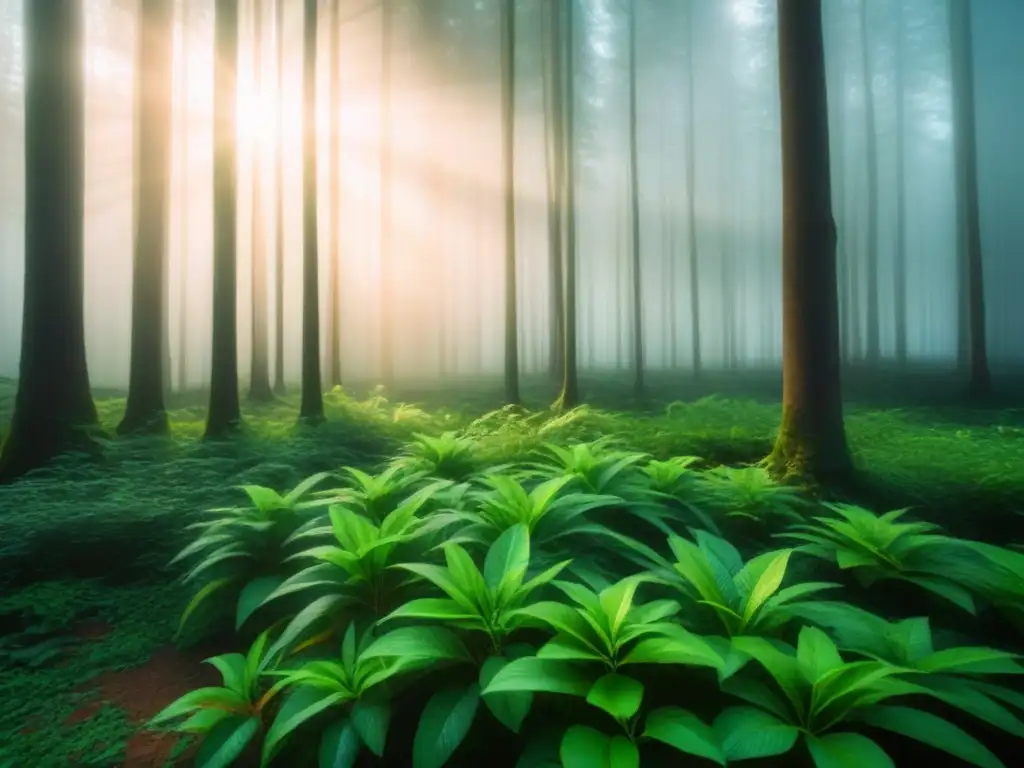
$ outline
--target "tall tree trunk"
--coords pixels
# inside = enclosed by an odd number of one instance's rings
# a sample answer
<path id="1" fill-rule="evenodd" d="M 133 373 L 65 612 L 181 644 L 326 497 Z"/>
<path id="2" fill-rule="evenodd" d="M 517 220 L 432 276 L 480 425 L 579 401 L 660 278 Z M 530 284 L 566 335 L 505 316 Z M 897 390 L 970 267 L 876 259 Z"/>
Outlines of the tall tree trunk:
<path id="1" fill-rule="evenodd" d="M 896 222 L 896 245 L 894 271 L 895 356 L 899 365 L 905 365 L 907 360 L 907 292 L 906 217 L 905 159 L 904 147 L 905 139 L 905 87 L 904 83 L 905 57 L 905 13 L 902 2 L 897 2 L 895 10 L 897 18 L 897 37 L 895 47 L 895 75 L 894 82 L 896 114 L 895 118 Z"/>
<path id="2" fill-rule="evenodd" d="M 241 422 L 238 386 L 237 337 L 237 270 L 236 79 L 238 40 L 238 10 L 236 0 L 216 0 L 215 13 L 214 114 L 214 218 L 213 225 L 214 247 L 212 355 L 210 396 L 206 430 L 206 437 L 216 438 L 223 436 L 237 428 Z"/>
<path id="3" fill-rule="evenodd" d="M 85 445 L 83 431 L 97 426 L 97 412 L 91 398 L 84 340 L 84 252 L 83 243 L 84 159 L 84 43 L 83 4 L 74 0 L 25 3 L 23 20 L 25 139 L 25 259 L 23 319 L 19 384 L 10 431 L 0 453 L 0 482 L 8 482 L 46 464 L 62 451 Z"/>
<path id="4" fill-rule="evenodd" d="M 268 349 L 268 318 L 266 233 L 266 221 L 263 215 L 263 144 L 257 137 L 254 147 L 253 171 L 251 299 L 252 307 L 252 345 L 249 398 L 254 401 L 267 402 L 274 400 L 270 381 Z M 263 3 L 258 0 L 253 3 L 253 21 L 254 37 L 253 54 L 254 76 L 257 92 L 262 100 L 264 94 L 262 72 Z"/>
<path id="5" fill-rule="evenodd" d="M 128 395 L 125 416 L 116 430 L 121 434 L 137 432 L 164 433 L 168 427 L 164 398 L 166 337 L 165 309 L 167 222 L 170 187 L 170 141 L 171 137 L 173 4 L 170 0 L 143 0 L 138 11 L 136 114 L 137 141 L 136 174 L 138 189 L 133 267 L 131 352 Z"/>
<path id="6" fill-rule="evenodd" d="M 562 19 L 563 2 L 544 3 L 542 10 L 549 25 L 542 48 L 547 57 L 543 83 L 547 86 L 545 136 L 547 152 L 548 255 L 551 331 L 549 368 L 552 378 L 560 379 L 564 373 L 565 315 L 565 293 L 563 259 L 563 233 L 565 181 L 565 143 L 563 106 L 565 83 Z"/>
<path id="7" fill-rule="evenodd" d="M 778 0 L 778 31 L 783 173 L 783 414 L 779 435 L 770 459 L 774 472 L 822 481 L 845 479 L 852 471 L 843 424 L 838 341 L 838 308 L 836 266 L 836 231 L 831 208 L 828 118 L 820 0 Z"/>
<path id="8" fill-rule="evenodd" d="M 300 419 L 313 425 L 324 421 L 320 361 L 320 326 L 319 303 L 316 137 L 316 68 L 317 46 L 317 12 L 318 0 L 304 0 L 303 116 L 302 146 L 303 168 L 303 252 L 302 373 Z"/>
<path id="9" fill-rule="evenodd" d="M 861 0 L 860 11 L 860 27 L 862 58 L 862 71 L 865 93 L 865 116 L 866 168 L 868 185 L 867 196 L 867 241 L 865 267 L 867 280 L 866 291 L 867 332 L 865 357 L 868 364 L 877 364 L 880 358 L 879 294 L 878 277 L 878 197 L 879 189 L 877 144 L 873 84 L 868 39 L 867 0 Z"/>
<path id="10" fill-rule="evenodd" d="M 504 359 L 505 403 L 518 404 L 520 400 L 519 385 L 516 231 L 515 154 L 515 4 L 514 0 L 503 0 L 501 7 L 502 37 L 502 156 L 504 196 L 505 260 L 505 298 Z"/>
<path id="11" fill-rule="evenodd" d="M 632 1 L 627 4 L 629 45 L 629 167 L 632 277 L 633 383 L 634 396 L 641 397 L 644 392 L 644 339 L 642 295 L 643 291 L 642 258 L 640 233 L 639 176 L 637 138 L 636 23 L 636 8 Z"/>
<path id="12" fill-rule="evenodd" d="M 841 42 L 836 45 L 839 69 L 834 82 L 835 95 L 830 101 L 832 116 L 831 123 L 836 152 L 832 159 L 834 172 L 833 186 L 836 198 L 837 244 L 837 274 L 839 310 L 840 354 L 841 362 L 849 362 L 851 355 L 850 332 L 849 232 L 846 202 L 846 142 L 845 119 L 847 59 L 845 45 Z"/>
<path id="13" fill-rule="evenodd" d="M 693 4 L 688 2 L 684 4 L 688 38 L 686 48 L 687 92 L 687 127 L 685 140 L 686 164 L 685 170 L 687 191 L 690 299 L 692 362 L 694 377 L 700 377 L 702 367 L 702 357 L 700 327 L 700 301 L 699 260 L 696 229 L 697 222 L 695 210 L 695 172 L 696 168 L 695 147 L 695 132 L 696 128 L 694 60 L 693 51 L 695 44 L 693 10 Z"/>
<path id="14" fill-rule="evenodd" d="M 991 380 L 988 363 L 982 253 L 977 178 L 972 26 L 970 6 L 965 0 L 950 0 L 949 11 L 953 89 L 954 141 L 957 205 L 957 249 L 960 267 L 960 327 L 961 341 L 958 361 L 962 370 L 969 372 L 969 396 L 983 398 L 991 394 Z"/>
<path id="15" fill-rule="evenodd" d="M 575 63 L 575 0 L 568 0 L 565 5 L 564 28 L 558 57 L 565 62 L 565 92 L 564 125 L 558 129 L 564 131 L 565 169 L 565 189 L 564 193 L 566 234 L 565 306 L 564 319 L 565 332 L 562 388 L 555 405 L 556 409 L 562 410 L 571 409 L 579 403 L 579 390 L 577 364 L 577 276 L 575 185 L 575 151 L 576 147 L 575 126 L 575 85 L 574 81 Z"/>
<path id="16" fill-rule="evenodd" d="M 341 296 L 340 285 L 341 260 L 340 245 L 340 110 L 340 33 L 341 27 L 340 0 L 333 0 L 332 7 L 330 37 L 331 43 L 329 88 L 330 120 L 329 182 L 330 186 L 330 248 L 328 282 L 328 294 L 329 300 L 327 337 L 328 383 L 332 387 L 342 385 L 340 330 L 341 326 L 340 309 Z"/>
<path id="17" fill-rule="evenodd" d="M 190 180 L 188 148 L 189 111 L 188 84 L 190 16 L 188 10 L 191 6 L 183 1 L 180 5 L 181 11 L 181 27 L 179 109 L 181 113 L 180 144 L 180 169 L 181 177 L 179 181 L 180 225 L 180 247 L 178 321 L 178 391 L 183 392 L 187 388 L 188 378 L 187 360 L 188 356 L 188 302 L 189 234 Z"/>
<path id="18" fill-rule="evenodd" d="M 380 356 L 381 382 L 390 395 L 394 385 L 394 325 L 396 308 L 393 298 L 392 271 L 392 238 L 393 234 L 392 207 L 392 64 L 391 59 L 392 39 L 392 10 L 390 0 L 381 0 L 381 89 L 380 164 Z"/>
<path id="19" fill-rule="evenodd" d="M 283 170 L 284 158 L 283 141 L 284 111 L 282 102 L 284 78 L 283 32 L 284 10 L 284 0 L 277 0 L 275 7 L 275 30 L 277 82 L 277 119 L 275 149 L 275 190 L 276 202 L 275 221 L 275 355 L 274 394 L 283 395 L 287 391 L 284 376 L 284 200 L 283 191 L 284 177 Z"/>

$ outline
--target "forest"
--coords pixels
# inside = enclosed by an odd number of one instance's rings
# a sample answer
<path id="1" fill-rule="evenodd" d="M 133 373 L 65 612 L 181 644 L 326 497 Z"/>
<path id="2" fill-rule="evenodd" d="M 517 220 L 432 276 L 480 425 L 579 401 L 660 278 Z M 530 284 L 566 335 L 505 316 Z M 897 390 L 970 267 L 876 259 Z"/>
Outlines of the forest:
<path id="1" fill-rule="evenodd" d="M 1024 1 L 980 0 L 0 0 L 0 691 L 0 768 L 477 768 L 545 768 L 1015 766 L 1024 752 L 1024 169 L 1014 128 L 1024 122 Z"/>

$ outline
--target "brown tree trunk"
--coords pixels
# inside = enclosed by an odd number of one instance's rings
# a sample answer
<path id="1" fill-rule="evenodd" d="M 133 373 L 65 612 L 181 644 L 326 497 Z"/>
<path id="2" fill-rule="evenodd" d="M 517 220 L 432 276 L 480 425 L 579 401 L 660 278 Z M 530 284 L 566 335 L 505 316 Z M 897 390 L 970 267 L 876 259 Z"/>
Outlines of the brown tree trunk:
<path id="1" fill-rule="evenodd" d="M 896 108 L 895 122 L 896 210 L 895 220 L 896 228 L 896 247 L 893 279 L 895 327 L 895 354 L 898 365 L 905 365 L 907 361 L 907 284 L 906 239 L 906 205 L 904 135 L 906 130 L 904 117 L 905 109 L 904 63 L 905 53 L 905 23 L 903 3 L 895 3 L 895 11 L 897 18 L 897 36 L 895 46 L 895 71 L 894 84 Z"/>
<path id="2" fill-rule="evenodd" d="M 329 88 L 330 120 L 329 182 L 330 186 L 330 247 L 328 281 L 327 367 L 328 383 L 332 387 L 342 385 L 340 329 L 340 273 L 341 269 L 340 238 L 340 80 L 339 72 L 340 60 L 340 0 L 333 0 L 332 5 L 330 37 L 331 43 Z"/>
<path id="3" fill-rule="evenodd" d="M 302 144 L 303 170 L 303 267 L 302 352 L 302 373 L 300 419 L 306 423 L 316 424 L 324 420 L 320 362 L 320 338 L 318 260 L 317 175 L 316 158 L 316 69 L 317 43 L 317 0 L 304 0 L 303 119 Z"/>
<path id="4" fill-rule="evenodd" d="M 188 148 L 189 108 L 188 91 L 189 41 L 190 20 L 187 3 L 181 3 L 181 29 L 179 106 L 181 114 L 181 126 L 179 138 L 181 155 L 179 165 L 181 176 L 179 181 L 180 223 L 180 247 L 178 319 L 178 356 L 177 387 L 179 392 L 183 392 L 187 387 L 188 323 L 188 278 L 189 256 L 188 226 L 190 199 L 189 193 L 191 177 L 189 171 Z"/>
<path id="5" fill-rule="evenodd" d="M 133 268 L 131 356 L 126 412 L 116 431 L 122 434 L 139 432 L 162 433 L 169 429 L 165 406 L 166 323 L 165 319 L 168 204 L 170 188 L 170 154 L 172 95 L 172 41 L 173 5 L 171 0 L 143 0 L 138 11 L 136 112 L 137 128 L 136 176 L 138 188 Z"/>
<path id="6" fill-rule="evenodd" d="M 820 0 L 778 0 L 779 77 L 781 104 L 783 211 L 783 407 L 781 429 L 769 462 L 777 475 L 790 475 L 819 481 L 844 479 L 853 471 L 844 432 L 840 380 L 836 254 L 836 232 L 831 207 L 828 119 Z"/>
<path id="7" fill-rule="evenodd" d="M 639 167 L 637 141 L 636 12 L 635 3 L 627 3 L 629 47 L 628 69 L 629 73 L 629 169 L 632 281 L 633 383 L 633 392 L 636 397 L 642 397 L 644 392 L 644 368 L 645 364 L 643 316 L 643 286 L 639 192 Z"/>
<path id="8" fill-rule="evenodd" d="M 84 161 L 83 4 L 74 0 L 25 3 L 24 11 L 25 85 L 25 259 L 23 320 L 19 384 L 10 431 L 0 453 L 0 482 L 8 482 L 48 463 L 61 452 L 86 445 L 85 430 L 96 429 L 97 413 L 90 394 L 84 335 L 84 258 L 83 241 Z"/>
<path id="9" fill-rule="evenodd" d="M 212 356 L 210 396 L 205 436 L 212 438 L 221 437 L 237 428 L 241 422 L 238 386 L 237 339 L 237 238 L 236 233 L 237 211 L 236 144 L 236 68 L 238 44 L 238 12 L 236 0 L 216 0 L 215 14 L 214 115 L 214 218 L 213 222 L 214 248 Z"/>
<path id="10" fill-rule="evenodd" d="M 502 162 L 504 192 L 505 280 L 504 375 L 505 379 L 505 400 L 507 404 L 518 404 L 520 400 L 518 335 L 516 231 L 515 154 L 515 0 L 503 0 L 501 7 L 502 93 Z"/>
<path id="11" fill-rule="evenodd" d="M 392 64 L 391 60 L 392 12 L 390 0 L 381 0 L 381 94 L 380 157 L 380 359 L 381 382 L 390 395 L 394 385 L 394 314 L 396 310 L 392 293 L 392 164 L 391 132 L 392 94 Z"/>
<path id="12" fill-rule="evenodd" d="M 274 393 L 282 396 L 287 391 L 284 376 L 284 256 L 283 137 L 284 115 L 282 103 L 284 76 L 283 33 L 284 0 L 277 0 L 275 7 L 275 28 L 277 67 L 277 126 L 275 148 L 275 194 L 276 198 L 275 257 L 275 354 Z"/>
<path id="13" fill-rule="evenodd" d="M 699 378 L 702 367 L 702 356 L 700 326 L 700 287 L 699 258 L 696 231 L 697 222 L 695 210 L 695 172 L 696 168 L 695 147 L 695 132 L 696 128 L 694 60 L 693 52 L 695 45 L 693 8 L 691 3 L 685 3 L 688 39 L 686 46 L 687 98 L 686 162 L 685 174 L 687 190 L 689 265 L 689 280 L 692 362 L 694 376 Z"/>
<path id="14" fill-rule="evenodd" d="M 879 296 L 878 275 L 878 168 L 876 126 L 872 76 L 867 28 L 867 0 L 861 0 L 860 13 L 860 26 L 862 57 L 862 73 L 865 90 L 865 125 L 867 188 L 867 238 L 865 268 L 866 274 L 866 310 L 867 332 L 865 358 L 870 365 L 878 364 L 880 357 Z"/>
<path id="15" fill-rule="evenodd" d="M 550 351 L 549 367 L 552 378 L 561 379 L 564 370 L 565 316 L 565 294 L 563 262 L 563 199 L 565 183 L 564 175 L 565 169 L 563 100 L 564 96 L 564 52 L 562 47 L 561 14 L 561 3 L 545 3 L 542 10 L 549 25 L 543 46 L 547 59 L 544 71 L 544 82 L 547 92 L 546 103 L 546 128 L 545 137 L 547 152 L 548 257 L 550 304 Z"/>

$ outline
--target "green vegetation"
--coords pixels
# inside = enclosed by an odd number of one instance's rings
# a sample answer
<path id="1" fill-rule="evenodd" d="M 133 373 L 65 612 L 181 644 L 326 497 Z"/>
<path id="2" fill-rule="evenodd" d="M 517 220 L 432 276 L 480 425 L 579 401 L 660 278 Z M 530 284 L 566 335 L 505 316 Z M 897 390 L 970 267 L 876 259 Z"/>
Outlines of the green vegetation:
<path id="1" fill-rule="evenodd" d="M 353 765 L 357 759 L 409 766 L 473 765 L 494 748 L 523 756 L 520 766 L 731 764 L 762 756 L 825 766 L 853 754 L 864 768 L 952 755 L 979 766 L 1001 766 L 1024 733 L 1019 631 L 1024 608 L 1023 553 L 992 544 L 982 514 L 1004 529 L 1001 546 L 1024 540 L 1014 503 L 1024 497 L 1024 415 L 1015 411 L 965 412 L 852 408 L 847 425 L 864 486 L 808 491 L 777 485 L 752 465 L 769 452 L 779 407 L 751 400 L 713 398 L 620 410 L 591 406 L 560 415 L 509 408 L 487 413 L 483 395 L 462 410 L 396 405 L 373 393 L 361 400 L 338 390 L 326 396 L 328 422 L 315 429 L 296 426 L 293 402 L 252 406 L 243 434 L 229 442 L 201 441 L 202 411 L 183 400 L 171 413 L 173 439 L 111 440 L 97 457 L 73 456 L 0 491 L 0 570 L 9 584 L 0 605 L 0 765 L 110 765 L 139 726 L 113 705 L 67 725 L 97 674 L 139 665 L 176 635 L 184 648 L 204 642 L 223 684 L 200 685 L 152 721 L 201 739 L 197 765 L 226 765 L 247 746 L 275 765 Z M 113 628 L 99 639 L 78 638 L 66 628 L 101 619 Z M 99 400 L 104 425 L 116 424 L 124 401 Z"/>

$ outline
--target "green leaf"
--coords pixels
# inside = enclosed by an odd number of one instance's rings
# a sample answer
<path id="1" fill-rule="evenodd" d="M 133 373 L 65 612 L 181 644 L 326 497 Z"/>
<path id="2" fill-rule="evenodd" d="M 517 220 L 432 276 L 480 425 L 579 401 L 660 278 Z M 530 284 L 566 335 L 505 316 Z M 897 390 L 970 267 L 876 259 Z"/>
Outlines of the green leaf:
<path id="1" fill-rule="evenodd" d="M 587 646 L 570 636 L 560 634 L 553 638 L 540 648 L 536 654 L 538 658 L 568 661 L 590 661 L 605 662 L 605 657 L 592 651 Z"/>
<path id="2" fill-rule="evenodd" d="M 640 581 L 639 577 L 628 577 L 605 589 L 599 595 L 600 605 L 607 619 L 610 639 L 615 639 L 632 606 L 635 593 Z"/>
<path id="3" fill-rule="evenodd" d="M 490 547 L 484 561 L 484 579 L 489 589 L 497 591 L 504 581 L 518 588 L 529 564 L 530 556 L 530 544 L 529 531 L 526 525 L 520 523 L 505 530 Z"/>
<path id="4" fill-rule="evenodd" d="M 640 640 L 622 660 L 619 665 L 644 663 L 649 664 L 675 664 L 692 666 L 709 667 L 717 670 L 723 668 L 724 660 L 703 638 L 682 631 L 677 636 L 665 637 L 651 637 Z"/>
<path id="5" fill-rule="evenodd" d="M 240 653 L 231 653 L 209 658 L 204 661 L 210 664 L 220 672 L 226 688 L 235 692 L 243 698 L 247 697 L 246 674 L 246 658 Z"/>
<path id="6" fill-rule="evenodd" d="M 610 739 L 605 735 L 589 727 L 577 725 L 567 729 L 562 739 L 559 752 L 563 768 L 609 768 Z"/>
<path id="7" fill-rule="evenodd" d="M 797 657 L 799 663 L 803 666 L 808 677 L 813 682 L 817 682 L 823 675 L 832 670 L 841 667 L 844 663 L 835 645 L 829 637 L 821 630 L 811 626 L 806 626 L 801 629 L 798 640 Z"/>
<path id="8" fill-rule="evenodd" d="M 196 768 L 227 768 L 243 752 L 260 728 L 260 721 L 258 717 L 232 717 L 224 720 L 209 733 L 203 741 L 195 761 Z"/>
<path id="9" fill-rule="evenodd" d="M 984 647 L 960 647 L 938 651 L 918 660 L 914 668 L 927 672 L 952 672 L 964 674 L 1023 674 L 1024 670 L 1017 662 L 1018 656 L 1012 653 Z"/>
<path id="10" fill-rule="evenodd" d="M 615 673 L 609 673 L 597 679 L 586 696 L 587 702 L 605 711 L 617 720 L 624 721 L 632 717 L 639 709 L 643 699 L 644 687 L 640 682 L 626 676 Z"/>
<path id="11" fill-rule="evenodd" d="M 277 576 L 267 576 L 254 579 L 248 582 L 242 590 L 237 601 L 235 631 L 240 630 L 244 623 L 260 606 L 282 583 L 283 579 Z"/>
<path id="12" fill-rule="evenodd" d="M 184 610 L 179 620 L 178 626 L 176 631 L 175 638 L 181 635 L 188 620 L 198 608 L 201 604 L 205 603 L 207 599 L 217 592 L 234 583 L 235 579 L 230 577 L 217 579 L 206 583 L 191 599 Z"/>
<path id="13" fill-rule="evenodd" d="M 446 621 L 463 621 L 481 618 L 478 612 L 471 613 L 454 601 L 448 598 L 419 598 L 410 601 L 402 605 L 381 620 L 381 622 L 388 621 L 398 618 L 411 618 Z"/>
<path id="14" fill-rule="evenodd" d="M 204 708 L 215 708 L 242 714 L 248 712 L 249 702 L 237 692 L 221 687 L 204 687 L 185 694 L 162 710 L 149 721 L 150 726 L 161 725 L 171 720 L 190 714 L 196 710 Z"/>
<path id="15" fill-rule="evenodd" d="M 980 742 L 953 724 L 933 714 L 907 707 L 878 705 L 864 711 L 864 721 L 873 726 L 905 736 L 952 755 L 980 768 L 1005 768 L 1004 764 Z"/>
<path id="16" fill-rule="evenodd" d="M 333 617 L 335 609 L 349 602 L 349 598 L 338 595 L 325 595 L 311 602 L 296 615 L 267 652 L 267 657 L 272 658 L 295 642 L 303 633 L 317 622 L 323 619 Z"/>
<path id="17" fill-rule="evenodd" d="M 511 691 L 525 691 L 559 693 L 583 697 L 587 695 L 592 685 L 592 677 L 572 662 L 534 657 L 524 657 L 510 662 L 496 672 L 483 692 L 485 696 L 493 693 Z"/>
<path id="18" fill-rule="evenodd" d="M 392 710 L 390 702 L 385 699 L 372 696 L 366 696 L 356 701 L 351 710 L 351 716 L 352 724 L 362 741 L 372 753 L 378 757 L 383 757 Z"/>
<path id="19" fill-rule="evenodd" d="M 442 627 L 422 626 L 411 626 L 391 631 L 374 641 L 362 654 L 362 659 L 386 657 L 398 657 L 431 660 L 471 661 L 472 657 L 461 639 L 452 631 Z"/>
<path id="20" fill-rule="evenodd" d="M 807 740 L 808 747 L 816 768 L 895 768 L 895 764 L 876 742 L 859 733 L 830 733 L 821 737 L 808 735 Z"/>
<path id="21" fill-rule="evenodd" d="M 793 748 L 800 733 L 798 728 L 782 721 L 770 714 L 750 707 L 739 706 L 726 708 L 715 719 L 712 727 L 727 761 L 735 761 L 775 756 L 787 753 Z"/>
<path id="22" fill-rule="evenodd" d="M 336 720 L 326 727 L 322 735 L 319 750 L 318 768 L 352 768 L 355 764 L 362 746 L 359 736 L 350 720 L 346 716 Z"/>
<path id="23" fill-rule="evenodd" d="M 645 721 L 644 737 L 662 742 L 684 753 L 704 758 L 725 766 L 726 760 L 713 729 L 692 713 L 679 707 L 663 707 L 650 712 Z"/>
<path id="24" fill-rule="evenodd" d="M 307 686 L 298 686 L 282 705 L 266 734 L 263 745 L 263 763 L 269 762 L 279 750 L 283 740 L 305 722 L 327 709 L 351 699 L 351 696 L 345 693 L 331 693 L 327 691 Z"/>
<path id="25" fill-rule="evenodd" d="M 967 589 L 943 578 L 918 574 L 901 576 L 903 580 L 913 583 L 952 603 L 972 615 L 976 614 L 976 609 L 973 597 Z"/>
<path id="26" fill-rule="evenodd" d="M 413 750 L 413 768 L 441 768 L 453 754 L 468 733 L 474 719 L 480 699 L 480 687 L 475 683 L 466 688 L 449 688 L 436 692 L 428 702 L 420 719 L 414 739 Z"/>
<path id="27" fill-rule="evenodd" d="M 609 753 L 608 764 L 609 768 L 639 768 L 640 762 L 640 757 L 638 749 L 634 743 L 624 736 L 620 735 L 616 735 L 609 741 Z"/>
<path id="28" fill-rule="evenodd" d="M 523 721 L 531 709 L 533 698 L 533 693 L 529 691 L 507 691 L 503 692 L 483 693 L 483 699 L 485 704 L 495 717 L 504 725 L 515 733 L 519 733 Z M 509 660 L 500 656 L 491 656 L 482 664 L 479 679 L 480 688 L 485 690 L 496 674 L 508 664 Z"/>
<path id="29" fill-rule="evenodd" d="M 755 582 L 747 599 L 743 610 L 741 626 L 746 626 L 754 617 L 757 612 L 768 599 L 777 592 L 785 576 L 791 550 L 783 550 L 774 555 Z"/>

